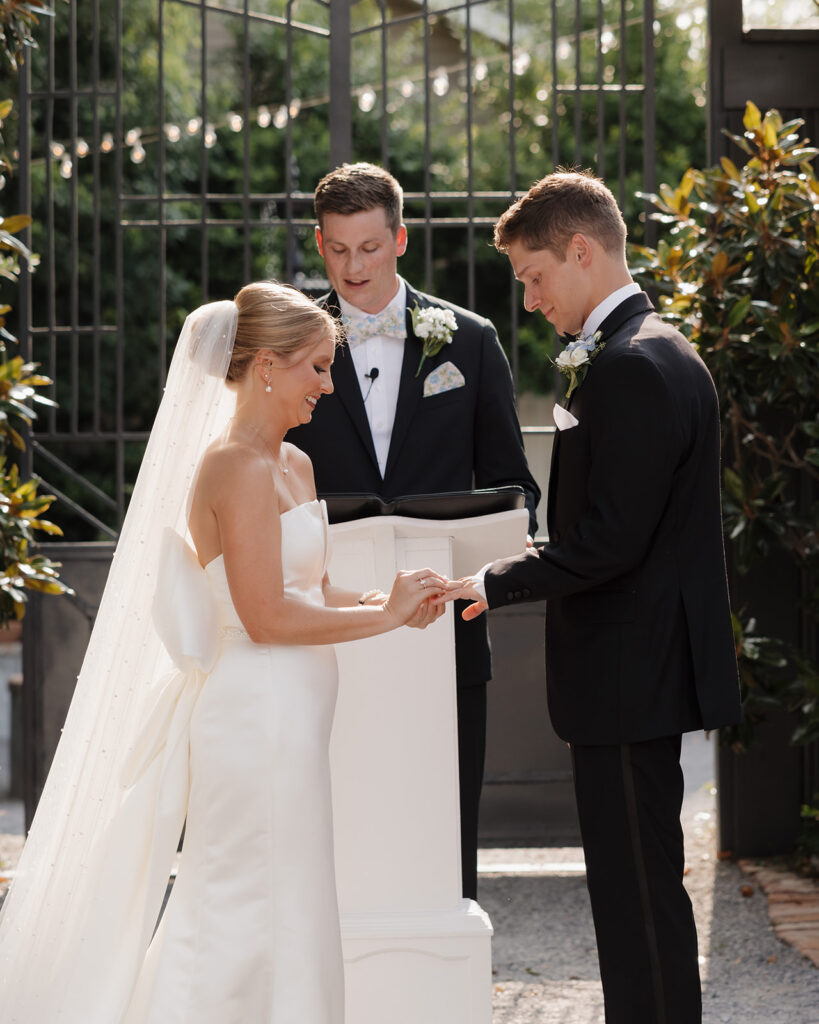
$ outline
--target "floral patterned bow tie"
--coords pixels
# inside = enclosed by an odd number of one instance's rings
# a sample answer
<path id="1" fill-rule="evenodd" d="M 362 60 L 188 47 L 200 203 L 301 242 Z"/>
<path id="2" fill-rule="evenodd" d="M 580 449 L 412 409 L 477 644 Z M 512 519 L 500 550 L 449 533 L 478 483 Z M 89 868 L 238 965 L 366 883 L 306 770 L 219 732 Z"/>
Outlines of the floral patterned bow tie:
<path id="1" fill-rule="evenodd" d="M 375 335 L 380 335 L 402 339 L 406 337 L 406 326 L 405 315 L 393 308 L 388 308 L 377 314 L 369 314 L 353 317 L 343 314 L 341 319 L 343 324 L 348 343 L 351 348 L 363 343 L 368 338 Z"/>

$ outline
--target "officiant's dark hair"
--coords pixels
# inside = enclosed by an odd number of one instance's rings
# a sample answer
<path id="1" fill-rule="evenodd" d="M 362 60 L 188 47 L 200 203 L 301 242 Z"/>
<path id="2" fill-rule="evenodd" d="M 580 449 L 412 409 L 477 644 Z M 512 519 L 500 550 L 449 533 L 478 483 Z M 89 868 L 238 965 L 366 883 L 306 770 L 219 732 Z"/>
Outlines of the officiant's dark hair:
<path id="1" fill-rule="evenodd" d="M 583 232 L 598 241 L 606 252 L 613 255 L 625 253 L 626 226 L 614 196 L 602 180 L 589 171 L 572 171 L 559 169 L 532 186 L 526 194 L 503 213 L 494 227 L 494 245 L 500 251 L 506 253 L 510 244 L 520 242 L 529 250 L 549 250 L 560 262 L 565 261 L 568 246 L 574 234 Z"/>
<path id="2" fill-rule="evenodd" d="M 270 350 L 286 360 L 327 337 L 331 337 L 336 345 L 341 341 L 338 321 L 296 288 L 272 280 L 252 283 L 242 288 L 233 299 L 239 312 L 232 356 L 226 379 L 230 382 L 237 382 L 243 379 L 259 350 Z"/>
<path id="3" fill-rule="evenodd" d="M 323 230 L 323 217 L 329 213 L 348 215 L 380 207 L 384 209 L 387 223 L 393 234 L 397 234 L 402 222 L 403 191 L 397 180 L 383 168 L 367 162 L 359 162 L 352 164 L 346 163 L 327 174 L 316 186 L 314 201 L 314 209 L 319 228 Z"/>

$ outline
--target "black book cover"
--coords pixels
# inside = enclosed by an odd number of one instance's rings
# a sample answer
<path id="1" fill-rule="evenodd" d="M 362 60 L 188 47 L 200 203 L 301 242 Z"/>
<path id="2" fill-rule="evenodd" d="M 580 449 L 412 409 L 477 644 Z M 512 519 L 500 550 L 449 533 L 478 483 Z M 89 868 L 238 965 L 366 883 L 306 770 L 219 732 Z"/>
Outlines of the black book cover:
<path id="1" fill-rule="evenodd" d="M 319 494 L 327 503 L 328 517 L 331 524 L 383 515 L 393 515 L 432 520 L 449 520 L 475 517 L 522 508 L 526 505 L 523 488 L 515 485 L 502 487 L 489 489 L 402 496 L 387 500 L 373 494 Z"/>

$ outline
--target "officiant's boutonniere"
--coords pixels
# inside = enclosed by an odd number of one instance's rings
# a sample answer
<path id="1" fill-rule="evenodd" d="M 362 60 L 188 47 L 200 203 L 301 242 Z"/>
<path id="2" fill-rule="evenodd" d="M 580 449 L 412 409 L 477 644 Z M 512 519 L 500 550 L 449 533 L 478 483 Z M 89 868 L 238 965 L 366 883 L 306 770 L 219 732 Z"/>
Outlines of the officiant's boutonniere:
<path id="1" fill-rule="evenodd" d="M 420 309 L 417 302 L 411 312 L 412 324 L 414 333 L 423 343 L 422 354 L 415 377 L 418 377 L 425 358 L 437 355 L 445 345 L 451 343 L 453 333 L 457 328 L 457 323 L 454 315 L 451 310 L 438 307 L 428 307 Z"/>
<path id="2" fill-rule="evenodd" d="M 593 360 L 605 346 L 606 342 L 601 342 L 602 332 L 598 331 L 588 339 L 578 339 L 569 343 L 553 363 L 569 380 L 569 385 L 566 396 L 566 402 L 570 398 L 573 392 L 582 382 Z"/>

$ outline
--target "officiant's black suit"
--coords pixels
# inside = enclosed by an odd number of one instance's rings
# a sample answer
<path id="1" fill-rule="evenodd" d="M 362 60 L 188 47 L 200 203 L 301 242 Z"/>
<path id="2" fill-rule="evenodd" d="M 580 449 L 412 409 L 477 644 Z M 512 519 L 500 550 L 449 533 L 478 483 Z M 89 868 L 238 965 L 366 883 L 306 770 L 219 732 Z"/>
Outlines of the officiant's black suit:
<path id="1" fill-rule="evenodd" d="M 679 816 L 683 791 L 679 755 L 681 733 L 736 723 L 740 716 L 738 683 L 724 560 L 720 506 L 720 441 L 717 397 L 709 372 L 686 339 L 657 316 L 642 292 L 626 299 L 601 324 L 603 347 L 568 405 L 579 424 L 558 433 L 554 448 L 548 499 L 549 544 L 520 557 L 495 562 L 484 578 L 489 607 L 546 598 L 546 675 L 550 714 L 557 734 L 572 745 L 575 783 L 609 1024 L 691 1024 L 701 1019 L 696 937 L 690 904 L 682 886 L 683 850 Z"/>
<path id="2" fill-rule="evenodd" d="M 406 287 L 406 338 L 394 424 L 384 478 L 380 473 L 360 384 L 346 343 L 337 352 L 332 371 L 334 394 L 321 398 L 310 422 L 289 432 L 286 438 L 310 455 L 319 495 L 368 492 L 386 499 L 415 494 L 429 494 L 512 485 L 524 487 L 532 537 L 536 531 L 535 510 L 541 494 L 528 469 L 515 405 L 511 371 L 491 322 L 453 304 Z M 464 623 L 456 606 L 455 621 L 460 779 L 462 868 L 465 896 L 476 897 L 477 818 L 484 759 L 486 710 L 486 683 L 491 675 L 491 662 L 485 617 Z M 417 303 L 421 309 L 431 305 L 452 310 L 458 323 L 451 340 L 435 357 L 426 358 L 416 378 L 423 345 L 413 332 L 410 312 Z M 424 398 L 423 383 L 430 372 L 446 362 L 453 363 L 464 377 L 463 386 Z M 336 293 L 332 292 L 318 301 L 335 316 L 340 315 Z"/>

